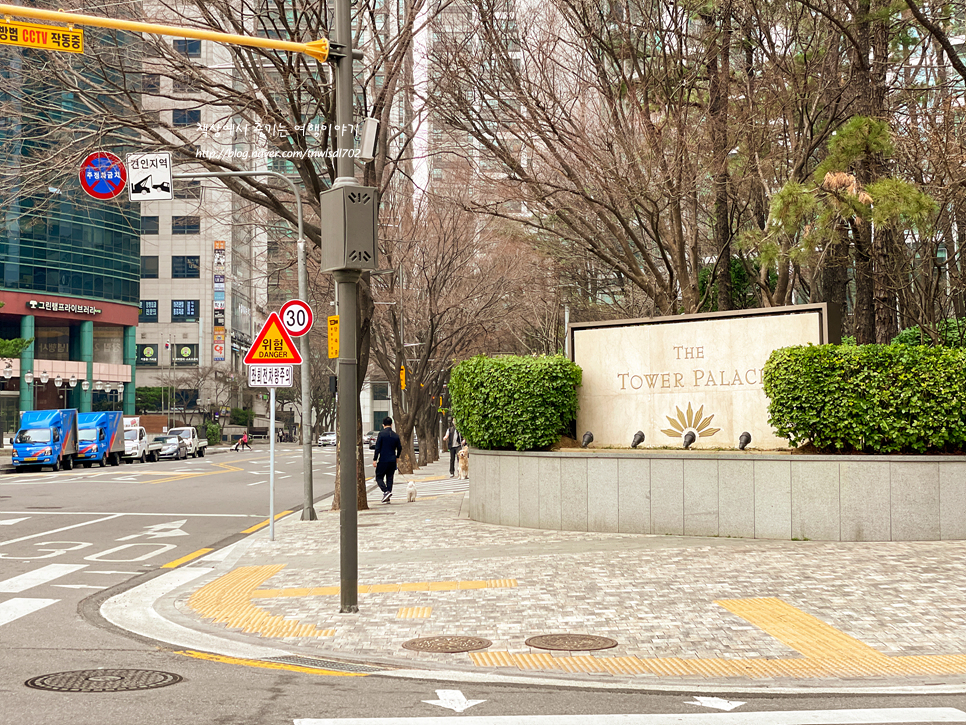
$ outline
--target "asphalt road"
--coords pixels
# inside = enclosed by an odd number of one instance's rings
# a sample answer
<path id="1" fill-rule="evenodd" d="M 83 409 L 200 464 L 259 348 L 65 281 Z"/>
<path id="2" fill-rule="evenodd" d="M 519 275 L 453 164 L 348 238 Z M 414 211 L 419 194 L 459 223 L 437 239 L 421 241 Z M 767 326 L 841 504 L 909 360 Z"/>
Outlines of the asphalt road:
<path id="1" fill-rule="evenodd" d="M 692 693 L 665 694 L 425 680 L 319 675 L 198 659 L 91 622 L 89 615 L 97 600 L 195 552 L 224 545 L 266 520 L 268 508 L 268 452 L 262 447 L 251 453 L 225 453 L 186 461 L 51 473 L 0 476 L 0 725 L 142 723 L 163 725 L 207 723 L 348 723 L 352 717 L 389 725 L 406 722 L 430 725 L 435 718 L 471 717 L 477 725 L 501 723 L 617 724 L 609 715 L 635 715 L 619 721 L 624 725 L 683 722 L 698 725 L 806 723 L 966 722 L 966 697 L 958 695 L 761 697 Z M 106 693 L 52 692 L 25 687 L 28 678 L 54 673 L 101 668 L 173 672 L 183 680 L 159 689 Z M 277 512 L 299 507 L 302 499 L 301 452 L 296 447 L 280 450 L 276 460 Z M 334 449 L 314 450 L 316 498 L 330 495 L 334 478 Z M 446 706 L 462 699 L 480 700 L 461 714 Z M 823 710 L 836 711 L 825 715 L 806 714 Z"/>

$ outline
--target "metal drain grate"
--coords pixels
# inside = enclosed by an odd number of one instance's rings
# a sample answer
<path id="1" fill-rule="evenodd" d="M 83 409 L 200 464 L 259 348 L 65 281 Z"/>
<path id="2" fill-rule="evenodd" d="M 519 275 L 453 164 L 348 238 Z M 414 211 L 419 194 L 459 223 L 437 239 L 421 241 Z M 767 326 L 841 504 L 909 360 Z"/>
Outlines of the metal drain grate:
<path id="1" fill-rule="evenodd" d="M 28 679 L 24 684 L 29 688 L 61 692 L 114 692 L 150 689 L 168 686 L 181 682 L 183 678 L 177 674 L 159 671 L 123 669 L 95 669 L 47 674 Z"/>
<path id="2" fill-rule="evenodd" d="M 394 668 L 382 666 L 376 666 L 298 656 L 283 656 L 285 657 L 264 658 L 264 661 L 337 671 L 360 673 L 371 673 L 383 671 Z"/>

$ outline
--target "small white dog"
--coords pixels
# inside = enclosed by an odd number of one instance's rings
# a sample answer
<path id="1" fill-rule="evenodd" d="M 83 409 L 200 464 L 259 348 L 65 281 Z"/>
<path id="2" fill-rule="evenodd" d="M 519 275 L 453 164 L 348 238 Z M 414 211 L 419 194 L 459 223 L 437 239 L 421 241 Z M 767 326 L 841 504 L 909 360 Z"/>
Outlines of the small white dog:
<path id="1" fill-rule="evenodd" d="M 413 481 L 409 481 L 407 485 L 407 502 L 415 502 L 417 497 L 417 490 L 415 486 Z"/>
<path id="2" fill-rule="evenodd" d="M 468 459 L 469 455 L 468 446 L 464 445 L 458 453 L 457 456 L 457 478 L 460 480 L 468 480 Z"/>

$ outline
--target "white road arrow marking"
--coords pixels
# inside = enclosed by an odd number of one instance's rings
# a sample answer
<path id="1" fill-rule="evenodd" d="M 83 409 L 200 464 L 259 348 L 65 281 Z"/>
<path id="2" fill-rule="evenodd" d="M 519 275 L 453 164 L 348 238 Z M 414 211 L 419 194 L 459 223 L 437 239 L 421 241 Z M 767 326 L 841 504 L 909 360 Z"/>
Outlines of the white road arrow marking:
<path id="1" fill-rule="evenodd" d="M 693 702 L 686 702 L 686 704 L 696 705 L 726 711 L 731 711 L 746 703 L 742 701 L 731 701 L 717 697 L 695 696 Z"/>
<path id="2" fill-rule="evenodd" d="M 187 523 L 187 518 L 182 520 L 161 524 L 146 526 L 144 532 L 116 539 L 116 541 L 125 541 L 144 536 L 151 539 L 178 536 L 185 536 L 190 535 L 179 528 Z"/>
<path id="3" fill-rule="evenodd" d="M 438 700 L 424 701 L 423 702 L 450 709 L 458 713 L 460 713 L 475 705 L 485 702 L 485 700 L 467 700 L 460 690 L 436 690 Z"/>
<path id="4" fill-rule="evenodd" d="M 0 525 L 7 525 L 5 526 L 13 525 L 27 520 L 31 517 L 26 517 L 22 518 L 5 520 L 0 520 Z"/>

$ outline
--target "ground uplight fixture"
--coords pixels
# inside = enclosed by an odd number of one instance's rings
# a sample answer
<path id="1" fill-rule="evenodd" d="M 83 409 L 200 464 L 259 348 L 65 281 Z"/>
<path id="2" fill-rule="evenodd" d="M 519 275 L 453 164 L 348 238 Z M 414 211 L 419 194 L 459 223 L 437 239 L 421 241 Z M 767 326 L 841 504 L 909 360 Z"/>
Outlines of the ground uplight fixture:
<path id="1" fill-rule="evenodd" d="M 54 383 L 55 387 L 60 388 L 62 387 L 64 381 L 61 375 L 58 374 L 54 379 Z"/>
<path id="2" fill-rule="evenodd" d="M 34 378 L 33 372 L 28 370 L 24 373 L 23 378 L 25 383 L 29 385 L 33 382 Z"/>
<path id="3" fill-rule="evenodd" d="M 86 379 L 82 381 L 81 386 L 83 391 L 86 392 L 90 389 L 90 382 Z"/>
<path id="4" fill-rule="evenodd" d="M 96 391 L 102 391 L 104 387 L 104 385 L 102 381 L 99 380 L 95 382 L 94 386 Z"/>
<path id="5" fill-rule="evenodd" d="M 72 376 L 68 379 L 68 383 L 71 388 L 75 388 L 77 384 L 77 379 L 75 375 L 70 375 Z"/>

